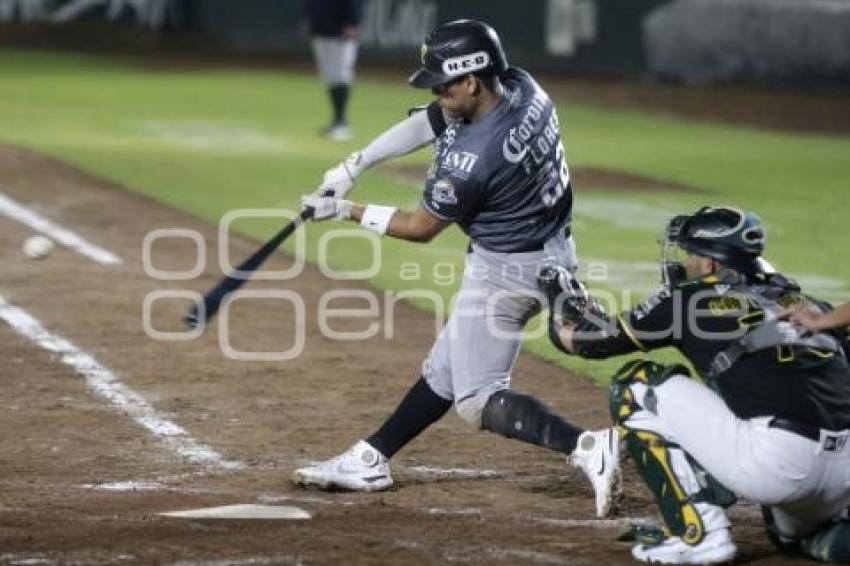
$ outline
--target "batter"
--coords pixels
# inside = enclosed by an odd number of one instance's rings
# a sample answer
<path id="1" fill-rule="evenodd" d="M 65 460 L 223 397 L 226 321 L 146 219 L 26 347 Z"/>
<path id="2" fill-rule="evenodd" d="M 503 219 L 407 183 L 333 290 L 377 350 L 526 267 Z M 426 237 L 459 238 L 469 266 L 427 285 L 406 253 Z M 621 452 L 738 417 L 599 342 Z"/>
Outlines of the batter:
<path id="1" fill-rule="evenodd" d="M 495 30 L 478 21 L 463 20 L 447 23 L 430 34 L 421 50 L 422 67 L 409 79 L 414 87 L 431 89 L 438 100 L 385 133 L 327 173 L 322 188 L 302 201 L 315 210 L 314 219 L 350 219 L 379 234 L 424 243 L 455 222 L 470 238 L 465 273 L 454 310 L 423 364 L 421 376 L 395 411 L 377 431 L 338 457 L 294 472 L 298 484 L 359 490 L 385 489 L 393 485 L 388 461 L 407 443 L 454 406 L 460 417 L 473 426 L 571 455 L 572 463 L 585 471 L 594 487 L 598 515 L 608 514 L 619 477 L 619 443 L 615 429 L 588 432 L 567 422 L 536 398 L 510 389 L 511 372 L 521 347 L 523 327 L 542 307 L 535 279 L 545 263 L 575 270 L 576 260 L 570 224 L 573 195 L 557 115 L 550 97 L 527 72 L 509 66 Z M 379 161 L 405 153 L 433 141 L 435 158 L 428 174 L 419 208 L 411 213 L 384 206 L 355 204 L 344 199 L 360 172 Z"/>

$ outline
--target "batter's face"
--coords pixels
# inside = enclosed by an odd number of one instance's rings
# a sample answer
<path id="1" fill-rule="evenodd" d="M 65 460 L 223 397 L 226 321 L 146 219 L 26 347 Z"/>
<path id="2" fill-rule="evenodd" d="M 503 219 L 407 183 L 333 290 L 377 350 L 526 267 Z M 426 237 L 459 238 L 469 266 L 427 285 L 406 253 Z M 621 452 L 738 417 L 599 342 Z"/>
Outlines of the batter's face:
<path id="1" fill-rule="evenodd" d="M 437 96 L 437 100 L 442 109 L 450 116 L 454 118 L 469 118 L 473 116 L 478 102 L 478 98 L 476 94 L 481 88 L 477 83 L 477 79 L 472 75 L 465 75 L 449 82 L 432 88 L 432 93 Z"/>

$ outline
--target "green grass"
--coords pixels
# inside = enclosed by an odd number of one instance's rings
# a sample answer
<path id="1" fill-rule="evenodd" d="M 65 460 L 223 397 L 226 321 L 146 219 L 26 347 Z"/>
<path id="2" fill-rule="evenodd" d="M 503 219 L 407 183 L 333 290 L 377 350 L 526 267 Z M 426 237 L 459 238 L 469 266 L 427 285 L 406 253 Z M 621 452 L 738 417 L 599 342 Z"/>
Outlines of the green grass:
<path id="1" fill-rule="evenodd" d="M 357 82 L 351 109 L 357 139 L 345 144 L 330 143 L 314 134 L 327 117 L 324 91 L 313 74 L 275 70 L 150 68 L 135 60 L 8 50 L 0 50 L 0 140 L 48 153 L 98 175 L 214 223 L 227 211 L 238 208 L 297 207 L 298 196 L 314 187 L 325 169 L 403 116 L 405 109 L 428 100 L 399 80 L 391 84 L 362 79 Z M 769 256 L 780 269 L 817 284 L 814 290 L 836 301 L 850 297 L 850 264 L 844 259 L 849 240 L 845 224 L 850 174 L 850 138 L 770 132 L 570 104 L 558 107 L 571 167 L 601 167 L 687 184 L 699 191 L 676 193 L 597 192 L 591 187 L 577 187 L 575 232 L 584 263 L 599 259 L 612 260 L 612 279 L 591 281 L 592 288 L 646 292 L 654 280 L 655 240 L 666 215 L 708 203 L 726 203 L 756 209 L 767 222 Z M 452 228 L 426 247 L 386 239 L 381 248 L 382 270 L 368 282 L 378 288 L 402 290 L 429 288 L 447 299 L 457 287 L 434 278 L 452 267 L 460 274 L 466 238 Z M 418 188 L 379 169 L 365 174 L 354 198 L 412 208 L 417 203 Z M 366 267 L 370 251 L 364 240 L 337 240 L 330 247 L 329 264 L 340 270 Z M 620 361 L 588 362 L 560 357 L 543 339 L 529 342 L 529 349 L 602 381 Z M 260 240 L 275 232 L 276 221 L 237 222 L 236 229 Z M 318 237 L 333 226 L 315 224 L 307 227 L 308 259 L 315 262 Z M 426 166 L 429 152 L 421 152 L 404 160 Z M 418 278 L 404 270 L 415 262 L 422 267 Z"/>

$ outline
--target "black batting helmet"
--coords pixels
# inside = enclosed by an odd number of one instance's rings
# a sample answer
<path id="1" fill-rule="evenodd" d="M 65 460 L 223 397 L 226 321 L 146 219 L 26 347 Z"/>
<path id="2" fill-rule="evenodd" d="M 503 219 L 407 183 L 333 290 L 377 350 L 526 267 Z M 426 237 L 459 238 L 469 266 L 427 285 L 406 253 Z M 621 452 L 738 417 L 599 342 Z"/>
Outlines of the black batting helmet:
<path id="1" fill-rule="evenodd" d="M 706 207 L 700 209 L 694 214 L 674 218 L 668 230 L 669 237 L 684 250 L 690 253 L 714 259 L 738 271 L 745 273 L 758 273 L 761 269 L 759 258 L 765 249 L 765 237 L 761 220 L 755 213 L 728 207 Z"/>
<path id="2" fill-rule="evenodd" d="M 410 77 L 409 82 L 412 86 L 420 88 L 429 88 L 446 83 L 456 78 L 469 73 L 477 73 L 499 75 L 509 67 L 499 37 L 493 28 L 480 21 L 464 19 L 446 23 L 430 33 L 421 48 L 421 67 Z"/>

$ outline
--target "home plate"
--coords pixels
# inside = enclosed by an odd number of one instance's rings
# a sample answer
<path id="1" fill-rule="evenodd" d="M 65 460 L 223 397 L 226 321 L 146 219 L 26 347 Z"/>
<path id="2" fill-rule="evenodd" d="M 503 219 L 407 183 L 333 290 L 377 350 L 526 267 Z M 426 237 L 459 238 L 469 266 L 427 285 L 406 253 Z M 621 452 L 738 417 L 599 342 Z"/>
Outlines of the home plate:
<path id="1" fill-rule="evenodd" d="M 236 504 L 232 505 L 159 513 L 159 515 L 168 517 L 194 519 L 244 519 L 253 520 L 284 519 L 291 520 L 310 519 L 311 515 L 306 511 L 296 506 L 278 506 L 251 504 Z"/>

